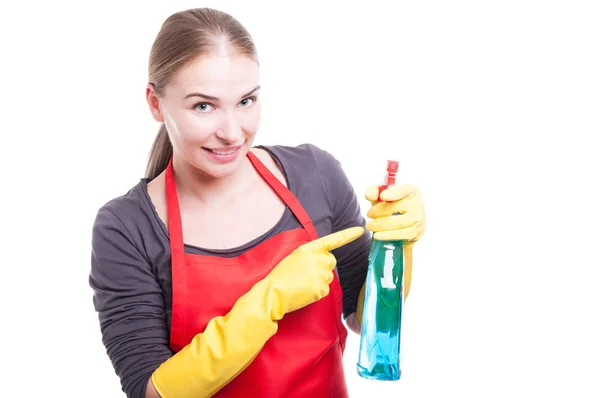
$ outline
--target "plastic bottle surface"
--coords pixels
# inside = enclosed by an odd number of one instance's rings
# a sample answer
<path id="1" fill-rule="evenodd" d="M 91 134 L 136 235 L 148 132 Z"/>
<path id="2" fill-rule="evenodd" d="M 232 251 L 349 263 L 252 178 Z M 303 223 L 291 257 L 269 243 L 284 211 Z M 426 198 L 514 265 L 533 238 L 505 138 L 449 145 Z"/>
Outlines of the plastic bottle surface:
<path id="1" fill-rule="evenodd" d="M 401 374 L 401 334 L 404 281 L 403 275 L 404 267 L 404 247 L 402 241 L 383 241 L 373 239 L 371 244 L 365 290 L 362 317 L 359 356 L 357 367 L 358 374 L 366 379 L 395 381 L 399 379 Z M 394 179 L 388 176 L 387 185 L 393 185 Z"/>

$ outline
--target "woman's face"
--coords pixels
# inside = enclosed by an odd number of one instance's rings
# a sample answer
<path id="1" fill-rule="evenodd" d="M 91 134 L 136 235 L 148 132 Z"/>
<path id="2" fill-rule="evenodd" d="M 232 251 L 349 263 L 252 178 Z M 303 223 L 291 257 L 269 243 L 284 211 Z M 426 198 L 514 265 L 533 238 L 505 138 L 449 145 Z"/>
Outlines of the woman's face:
<path id="1" fill-rule="evenodd" d="M 185 161 L 208 176 L 217 178 L 231 175 L 239 166 L 247 153 L 251 148 L 254 137 L 260 125 L 260 104 L 258 100 L 259 82 L 259 65 L 248 56 L 220 53 L 220 54 L 200 57 L 178 72 L 174 78 L 165 89 L 164 96 L 157 98 L 150 84 L 147 91 L 149 104 L 155 120 L 165 123 L 174 151 L 174 156 L 182 157 Z"/>

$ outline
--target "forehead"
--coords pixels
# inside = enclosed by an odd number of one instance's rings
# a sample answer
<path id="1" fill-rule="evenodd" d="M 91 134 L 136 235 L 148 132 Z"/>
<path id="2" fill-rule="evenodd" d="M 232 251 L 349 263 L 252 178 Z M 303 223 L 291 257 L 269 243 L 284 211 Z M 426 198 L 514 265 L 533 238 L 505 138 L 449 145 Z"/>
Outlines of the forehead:
<path id="1" fill-rule="evenodd" d="M 198 91 L 205 94 L 221 98 L 236 97 L 249 91 L 259 85 L 259 65 L 248 56 L 232 54 L 222 54 L 205 55 L 195 59 L 177 73 L 170 85 L 173 92 L 186 93 Z"/>

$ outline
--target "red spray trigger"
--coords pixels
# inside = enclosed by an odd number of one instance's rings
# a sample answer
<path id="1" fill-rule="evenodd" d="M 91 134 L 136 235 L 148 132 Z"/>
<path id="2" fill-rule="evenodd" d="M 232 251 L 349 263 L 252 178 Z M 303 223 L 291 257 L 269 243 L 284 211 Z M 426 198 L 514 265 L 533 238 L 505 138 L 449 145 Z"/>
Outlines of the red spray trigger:
<path id="1" fill-rule="evenodd" d="M 399 162 L 394 160 L 388 160 L 387 163 L 386 178 L 384 184 L 379 186 L 379 194 L 390 186 L 395 185 L 395 180 L 398 169 Z M 378 203 L 382 201 L 379 196 Z M 386 202 L 390 203 L 393 201 L 388 201 Z"/>

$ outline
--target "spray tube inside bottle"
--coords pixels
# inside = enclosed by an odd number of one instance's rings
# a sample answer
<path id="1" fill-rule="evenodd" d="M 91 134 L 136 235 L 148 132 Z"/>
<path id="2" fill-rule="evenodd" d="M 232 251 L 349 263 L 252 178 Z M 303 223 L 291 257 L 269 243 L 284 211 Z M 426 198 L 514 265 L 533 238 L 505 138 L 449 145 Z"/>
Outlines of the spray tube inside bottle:
<path id="1" fill-rule="evenodd" d="M 357 367 L 358 374 L 363 378 L 375 380 L 396 380 L 400 378 L 402 357 L 400 340 L 401 336 L 402 310 L 404 302 L 404 252 L 403 241 L 389 241 L 377 240 L 373 238 L 371 243 L 362 314 L 359 356 Z M 388 160 L 386 178 L 384 184 L 379 187 L 379 193 L 394 185 L 398 168 L 398 161 Z"/>

